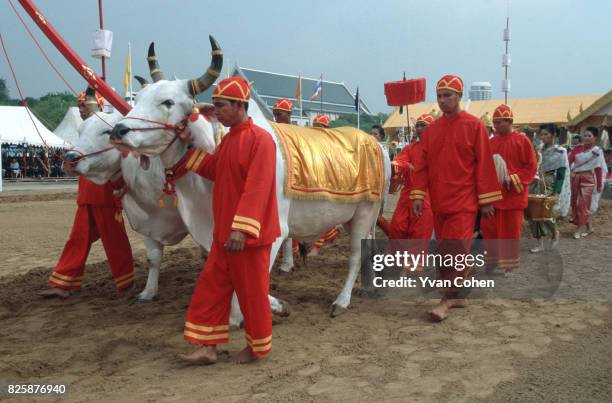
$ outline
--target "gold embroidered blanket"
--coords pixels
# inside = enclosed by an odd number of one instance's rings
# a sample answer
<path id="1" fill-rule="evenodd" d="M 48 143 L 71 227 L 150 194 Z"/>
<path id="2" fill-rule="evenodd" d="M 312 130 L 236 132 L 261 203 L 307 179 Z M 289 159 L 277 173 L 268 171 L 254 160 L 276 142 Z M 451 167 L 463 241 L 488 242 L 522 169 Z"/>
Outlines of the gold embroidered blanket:
<path id="1" fill-rule="evenodd" d="M 282 152 L 285 163 L 286 179 L 284 185 L 286 197 L 305 200 L 324 200 L 345 203 L 352 203 L 364 200 L 371 201 L 379 201 L 383 193 L 384 181 L 384 172 L 382 151 L 374 138 L 355 128 L 345 127 L 331 129 L 315 128 L 306 128 L 294 125 L 271 123 L 282 147 Z"/>

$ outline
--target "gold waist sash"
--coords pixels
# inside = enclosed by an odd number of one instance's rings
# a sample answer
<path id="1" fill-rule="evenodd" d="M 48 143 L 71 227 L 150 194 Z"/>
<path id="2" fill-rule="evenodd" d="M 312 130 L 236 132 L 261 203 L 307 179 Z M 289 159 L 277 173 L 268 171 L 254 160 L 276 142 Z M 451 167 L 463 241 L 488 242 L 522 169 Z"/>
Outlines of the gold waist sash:
<path id="1" fill-rule="evenodd" d="M 285 161 L 285 181 L 284 186 L 286 197 L 305 200 L 324 200 L 345 203 L 355 203 L 363 200 L 372 201 L 379 201 L 383 193 L 384 181 L 383 159 L 381 149 L 374 138 L 355 128 L 345 127 L 331 129 L 313 128 L 305 128 L 294 125 L 271 123 L 282 147 L 282 154 Z"/>

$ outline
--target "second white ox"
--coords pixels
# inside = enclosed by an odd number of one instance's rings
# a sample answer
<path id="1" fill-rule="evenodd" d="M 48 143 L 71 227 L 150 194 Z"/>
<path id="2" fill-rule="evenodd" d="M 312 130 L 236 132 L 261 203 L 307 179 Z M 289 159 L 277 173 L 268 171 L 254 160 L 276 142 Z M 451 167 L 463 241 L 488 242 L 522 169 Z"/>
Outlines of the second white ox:
<path id="1" fill-rule="evenodd" d="M 150 52 L 149 57 L 151 73 L 155 83 L 148 86 L 141 93 L 135 107 L 113 129 L 113 144 L 122 149 L 138 150 L 142 155 L 151 156 L 161 155 L 162 163 L 168 168 L 173 167 L 187 153 L 187 147 L 179 141 L 175 141 L 176 135 L 174 127 L 185 119 L 192 111 L 195 96 L 211 86 L 221 70 L 222 53 L 216 41 L 211 37 L 212 53 L 212 62 L 206 74 L 195 80 L 168 81 L 163 79 L 155 55 Z M 249 114 L 257 125 L 267 130 L 277 145 L 276 158 L 276 189 L 281 235 L 271 247 L 271 266 L 284 239 L 288 237 L 306 241 L 313 241 L 330 228 L 343 224 L 350 234 L 351 242 L 351 253 L 349 259 L 349 271 L 342 290 L 332 305 L 330 313 L 333 317 L 343 312 L 350 304 L 352 290 L 361 265 L 361 239 L 367 238 L 375 226 L 382 202 L 363 201 L 355 203 L 338 203 L 327 201 L 289 199 L 284 195 L 283 185 L 286 172 L 280 146 L 272 128 L 255 102 L 249 102 Z M 189 173 L 175 183 L 179 200 L 179 211 L 185 211 L 184 219 L 188 226 L 200 226 L 201 216 L 209 216 L 211 206 L 201 203 L 206 198 L 195 184 L 194 174 Z M 194 145 L 210 153 L 214 152 L 214 135 L 212 125 L 207 122 L 200 129 L 191 131 Z M 384 193 L 388 190 L 390 175 L 390 161 L 386 151 L 382 150 L 384 158 L 385 180 Z M 273 311 L 275 299 L 271 296 Z M 278 306 L 276 310 L 282 310 L 283 306 Z"/>
<path id="2" fill-rule="evenodd" d="M 164 170 L 159 158 L 151 159 L 146 170 L 141 168 L 139 159 L 129 155 L 122 159 L 119 151 L 111 147 L 109 142 L 110 128 L 124 116 L 117 113 L 107 113 L 97 112 L 82 123 L 79 128 L 79 138 L 74 148 L 66 154 L 65 158 L 75 172 L 96 184 L 101 185 L 112 179 L 116 180 L 123 177 L 127 187 L 125 193 L 121 199 L 121 203 L 131 226 L 135 231 L 143 235 L 149 267 L 148 277 L 145 289 L 137 296 L 140 301 L 150 301 L 156 296 L 158 289 L 158 278 L 164 246 L 177 244 L 189 233 L 176 208 L 172 206 L 161 210 L 158 206 L 158 201 L 164 182 Z"/>

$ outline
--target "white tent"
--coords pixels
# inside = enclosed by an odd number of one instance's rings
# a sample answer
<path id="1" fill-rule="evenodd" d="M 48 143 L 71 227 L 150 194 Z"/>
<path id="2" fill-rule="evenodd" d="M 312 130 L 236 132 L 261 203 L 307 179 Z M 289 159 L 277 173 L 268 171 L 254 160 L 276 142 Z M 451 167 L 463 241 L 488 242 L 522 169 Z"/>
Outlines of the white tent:
<path id="1" fill-rule="evenodd" d="M 63 119 L 53 133 L 64 140 L 73 145 L 75 145 L 78 139 L 78 129 L 83 120 L 81 119 L 79 111 L 77 107 L 70 107 L 66 113 Z"/>
<path id="2" fill-rule="evenodd" d="M 14 143 L 19 144 L 26 143 L 32 145 L 45 145 L 55 147 L 70 147 L 70 144 L 51 132 L 32 113 L 32 117 L 40 133 L 40 137 L 30 118 L 26 109 L 21 106 L 0 106 L 0 143 Z"/>

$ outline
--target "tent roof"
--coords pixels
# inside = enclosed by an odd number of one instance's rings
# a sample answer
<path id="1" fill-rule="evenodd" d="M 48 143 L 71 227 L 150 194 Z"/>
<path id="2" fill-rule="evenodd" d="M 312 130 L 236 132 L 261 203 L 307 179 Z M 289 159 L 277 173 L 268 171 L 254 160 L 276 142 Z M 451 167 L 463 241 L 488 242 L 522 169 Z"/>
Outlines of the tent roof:
<path id="1" fill-rule="evenodd" d="M 27 111 L 23 106 L 0 106 L 0 142 L 15 143 L 25 143 L 33 145 L 44 145 L 44 144 L 31 121 Z M 57 147 L 68 147 L 69 145 L 65 141 L 49 131 L 32 113 L 32 117 L 41 135 L 48 146 Z"/>
<path id="2" fill-rule="evenodd" d="M 510 99 L 508 103 L 512 107 L 514 116 L 514 124 L 518 126 L 525 125 L 537 125 L 547 123 L 553 123 L 567 125 L 571 118 L 580 114 L 581 110 L 585 110 L 602 97 L 602 93 L 592 95 L 585 95 L 563 96 L 530 98 Z M 462 101 L 462 107 L 475 116 L 480 117 L 487 112 L 492 116 L 494 109 L 505 102 L 502 99 L 479 101 Z M 411 122 L 423 113 L 429 113 L 433 110 L 439 113 L 439 109 L 437 103 L 409 105 L 408 111 Z M 400 115 L 397 107 L 384 124 L 384 129 L 406 127 L 406 110 Z"/>
<path id="3" fill-rule="evenodd" d="M 53 133 L 62 139 L 66 141 L 72 145 L 75 145 L 78 139 L 78 129 L 83 120 L 81 119 L 78 107 L 70 107 L 67 111 L 63 119 Z"/>

